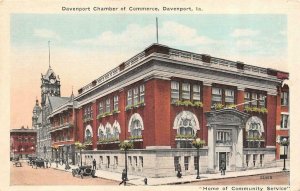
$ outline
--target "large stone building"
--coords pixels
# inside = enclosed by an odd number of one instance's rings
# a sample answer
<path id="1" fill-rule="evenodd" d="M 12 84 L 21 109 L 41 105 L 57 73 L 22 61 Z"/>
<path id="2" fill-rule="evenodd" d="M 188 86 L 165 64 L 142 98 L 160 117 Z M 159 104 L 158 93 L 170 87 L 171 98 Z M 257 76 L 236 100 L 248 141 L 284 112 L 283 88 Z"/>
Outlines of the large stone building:
<path id="1" fill-rule="evenodd" d="M 36 130 L 34 129 L 26 128 L 25 129 L 23 125 L 21 128 L 17 129 L 11 129 L 10 132 L 10 154 L 11 158 L 18 158 L 16 157 L 23 158 L 28 158 L 28 156 L 35 156 L 36 146 Z"/>
<path id="2" fill-rule="evenodd" d="M 60 78 L 54 72 L 50 65 L 45 75 L 41 74 L 41 108 L 39 105 L 37 100 L 33 110 L 33 114 L 32 121 L 33 126 L 37 131 L 37 156 L 43 158 L 50 158 L 52 153 L 51 144 L 50 123 L 48 116 L 49 116 L 53 109 L 68 101 L 69 97 L 61 97 L 60 88 Z"/>
<path id="3" fill-rule="evenodd" d="M 171 48 L 160 44 L 153 44 L 140 53 L 80 89 L 77 96 L 54 110 L 50 114 L 52 145 L 55 148 L 68 146 L 65 150 L 61 149 L 60 157 L 66 157 L 63 153 L 67 151 L 74 154 L 69 158 L 78 163 L 80 159 L 79 153 L 74 151 L 74 143 L 78 141 L 83 143 L 87 146 L 83 154 L 83 163 L 90 164 L 95 158 L 100 169 L 121 172 L 124 167 L 124 152 L 119 150 L 119 143 L 125 140 L 133 141 L 134 148 L 128 152 L 128 173 L 150 177 L 169 176 L 174 176 L 179 163 L 182 167 L 183 174 L 195 174 L 198 161 L 196 149 L 192 147 L 191 141 L 198 137 L 207 142 L 200 150 L 200 172 L 218 172 L 221 163 L 225 162 L 227 170 L 232 171 L 275 166 L 279 157 L 280 147 L 276 142 L 277 135 L 286 136 L 286 131 L 282 132 L 281 117 L 285 112 L 281 99 L 288 99 L 284 92 L 288 92 L 286 86 L 282 86 L 284 80 L 288 79 L 289 73 L 272 69 L 248 65 L 242 62 L 236 62 L 218 58 L 203 54 L 198 54 Z"/>

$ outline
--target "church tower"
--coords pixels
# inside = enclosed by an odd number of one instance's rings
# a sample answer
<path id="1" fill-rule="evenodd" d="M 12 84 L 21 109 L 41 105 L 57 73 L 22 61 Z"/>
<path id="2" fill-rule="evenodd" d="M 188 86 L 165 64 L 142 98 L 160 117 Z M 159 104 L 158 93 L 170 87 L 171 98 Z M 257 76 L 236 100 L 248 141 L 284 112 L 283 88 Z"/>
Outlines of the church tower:
<path id="1" fill-rule="evenodd" d="M 35 128 L 36 128 L 37 123 L 39 115 L 40 115 L 41 111 L 41 106 L 40 108 L 39 103 L 37 99 L 36 98 L 36 103 L 33 109 L 32 123 L 32 127 Z"/>
<path id="2" fill-rule="evenodd" d="M 41 102 L 42 108 L 45 104 L 45 103 L 47 95 L 53 96 L 57 96 L 60 97 L 60 81 L 59 76 L 56 76 L 56 75 L 52 69 L 50 65 L 45 75 L 41 74 Z"/>

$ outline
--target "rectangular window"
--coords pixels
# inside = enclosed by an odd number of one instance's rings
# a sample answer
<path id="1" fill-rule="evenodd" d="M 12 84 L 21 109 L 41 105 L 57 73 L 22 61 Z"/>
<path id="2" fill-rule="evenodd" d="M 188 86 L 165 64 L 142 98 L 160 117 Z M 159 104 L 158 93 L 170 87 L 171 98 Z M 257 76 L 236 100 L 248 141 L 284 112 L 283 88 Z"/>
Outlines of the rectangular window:
<path id="1" fill-rule="evenodd" d="M 194 156 L 194 169 L 197 170 L 198 166 L 198 157 L 196 156 Z"/>
<path id="2" fill-rule="evenodd" d="M 103 113 L 103 102 L 101 102 L 103 101 L 99 102 L 98 107 L 98 113 L 101 114 Z"/>
<path id="3" fill-rule="evenodd" d="M 260 166 L 262 167 L 263 166 L 264 154 L 260 154 Z"/>
<path id="4" fill-rule="evenodd" d="M 188 83 L 182 83 L 182 99 L 186 100 L 190 100 L 190 84 Z"/>
<path id="5" fill-rule="evenodd" d="M 144 103 L 145 91 L 145 86 L 144 85 L 140 85 L 140 102 L 143 103 Z"/>
<path id="6" fill-rule="evenodd" d="M 139 156 L 139 163 L 142 168 L 143 166 L 143 157 L 141 156 Z"/>
<path id="7" fill-rule="evenodd" d="M 250 100 L 252 100 L 251 104 L 253 107 L 257 107 L 257 100 L 258 98 L 257 93 L 252 93 L 252 99 Z M 256 101 L 255 102 L 255 100 L 256 100 Z"/>
<path id="8" fill-rule="evenodd" d="M 179 156 L 175 156 L 174 159 L 174 167 L 175 171 L 178 171 L 178 166 L 180 163 L 180 157 Z"/>
<path id="9" fill-rule="evenodd" d="M 184 158 L 184 162 L 185 170 L 188 171 L 189 167 L 189 161 L 190 157 L 189 156 L 185 156 Z"/>
<path id="10" fill-rule="evenodd" d="M 218 88 L 212 88 L 212 105 L 219 103 L 222 103 L 222 89 Z"/>
<path id="11" fill-rule="evenodd" d="M 131 89 L 127 91 L 127 106 L 131 106 L 132 104 L 132 89 Z"/>
<path id="12" fill-rule="evenodd" d="M 281 105 L 286 106 L 288 106 L 289 101 L 289 97 L 288 92 L 282 92 L 281 95 Z"/>
<path id="13" fill-rule="evenodd" d="M 246 154 L 246 162 L 247 168 L 249 165 L 250 155 L 248 154 Z"/>
<path id="14" fill-rule="evenodd" d="M 115 95 L 114 98 L 114 110 L 118 111 L 118 95 Z"/>
<path id="15" fill-rule="evenodd" d="M 118 165 L 118 157 L 116 156 L 114 156 L 114 164 L 116 168 Z"/>
<path id="16" fill-rule="evenodd" d="M 107 168 L 111 167 L 110 166 L 110 156 L 107 156 Z"/>
<path id="17" fill-rule="evenodd" d="M 225 130 L 221 129 L 223 130 L 217 130 L 216 135 L 217 135 L 216 142 L 217 143 L 227 144 L 231 144 L 231 134 L 232 136 L 231 130 L 227 130 L 223 129 Z"/>
<path id="18" fill-rule="evenodd" d="M 225 90 L 225 105 L 230 105 L 234 104 L 234 94 L 235 96 L 234 90 L 226 89 Z"/>
<path id="19" fill-rule="evenodd" d="M 193 101 L 200 101 L 200 85 L 193 85 Z"/>
<path id="20" fill-rule="evenodd" d="M 179 100 L 179 82 L 173 81 L 171 81 L 171 97 L 172 103 L 177 102 L 175 101 Z"/>
<path id="21" fill-rule="evenodd" d="M 129 165 L 132 166 L 132 157 L 130 156 L 128 156 Z"/>
<path id="22" fill-rule="evenodd" d="M 253 154 L 253 165 L 254 167 L 258 164 L 256 164 L 257 158 L 257 154 Z"/>
<path id="23" fill-rule="evenodd" d="M 103 164 L 103 156 L 100 156 L 100 164 Z"/>
<path id="24" fill-rule="evenodd" d="M 259 94 L 259 106 L 262 107 L 266 107 L 265 102 L 265 100 L 266 96 L 262 94 Z"/>
<path id="25" fill-rule="evenodd" d="M 135 166 L 137 166 L 138 165 L 137 160 L 137 156 L 133 156 L 133 161 Z"/>
<path id="26" fill-rule="evenodd" d="M 134 98 L 133 105 L 137 105 L 139 101 L 138 98 L 139 100 L 139 91 L 138 87 L 137 87 L 133 89 Z"/>
<path id="27" fill-rule="evenodd" d="M 244 102 L 245 102 L 244 106 L 246 107 L 250 107 L 251 96 L 250 92 L 245 92 L 244 95 Z"/>
<path id="28" fill-rule="evenodd" d="M 289 115 L 283 114 L 281 114 L 281 128 L 283 129 L 287 129 L 288 127 L 288 121 Z"/>
<path id="29" fill-rule="evenodd" d="M 110 99 L 108 99 L 110 98 L 106 99 L 106 112 L 110 112 Z"/>

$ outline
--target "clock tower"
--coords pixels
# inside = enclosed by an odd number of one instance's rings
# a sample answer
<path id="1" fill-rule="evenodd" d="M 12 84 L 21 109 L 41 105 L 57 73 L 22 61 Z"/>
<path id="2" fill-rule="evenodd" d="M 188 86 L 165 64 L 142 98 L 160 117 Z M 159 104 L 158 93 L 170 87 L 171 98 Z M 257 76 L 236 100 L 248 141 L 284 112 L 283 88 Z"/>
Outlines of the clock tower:
<path id="1" fill-rule="evenodd" d="M 50 65 L 45 75 L 41 74 L 41 105 L 42 107 L 45 106 L 45 103 L 47 95 L 60 97 L 60 80 L 58 74 L 56 77 L 56 75 L 52 69 Z"/>

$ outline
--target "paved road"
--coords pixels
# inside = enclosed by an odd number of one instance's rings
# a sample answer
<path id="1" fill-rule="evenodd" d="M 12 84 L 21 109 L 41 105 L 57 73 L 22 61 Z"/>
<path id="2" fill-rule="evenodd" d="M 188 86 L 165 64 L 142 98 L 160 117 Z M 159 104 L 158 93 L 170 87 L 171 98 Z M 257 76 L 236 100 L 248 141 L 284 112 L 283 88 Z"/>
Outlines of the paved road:
<path id="1" fill-rule="evenodd" d="M 289 172 L 281 172 L 279 173 L 273 173 L 260 175 L 256 175 L 243 177 L 229 178 L 213 180 L 204 180 L 199 182 L 195 182 L 188 184 L 182 184 L 185 185 L 238 185 L 287 185 L 289 184 Z"/>
<path id="2" fill-rule="evenodd" d="M 16 167 L 11 164 L 10 183 L 12 185 L 118 185 L 118 182 L 110 180 L 99 178 L 85 177 L 82 179 L 78 177 L 73 177 L 71 173 L 53 169 L 51 168 L 38 168 L 36 169 L 29 166 L 25 163 L 22 163 L 22 167 Z"/>

